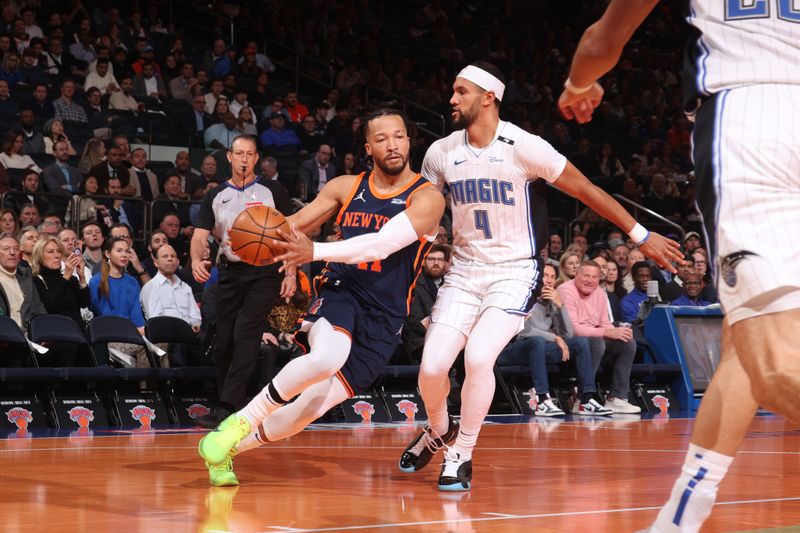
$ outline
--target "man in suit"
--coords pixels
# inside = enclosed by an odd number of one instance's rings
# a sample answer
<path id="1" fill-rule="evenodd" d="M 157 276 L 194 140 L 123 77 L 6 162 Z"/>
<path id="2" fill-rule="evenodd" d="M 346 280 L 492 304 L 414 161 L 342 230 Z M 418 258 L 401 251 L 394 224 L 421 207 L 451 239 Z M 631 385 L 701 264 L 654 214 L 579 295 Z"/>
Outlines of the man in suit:
<path id="1" fill-rule="evenodd" d="M 319 191 L 325 184 L 336 176 L 336 171 L 333 164 L 330 162 L 332 150 L 329 144 L 322 144 L 317 151 L 315 157 L 303 162 L 300 166 L 299 171 L 298 196 L 305 201 L 311 201 L 316 197 Z"/>
<path id="2" fill-rule="evenodd" d="M 108 148 L 107 155 L 107 160 L 96 165 L 90 170 L 90 174 L 97 178 L 100 190 L 104 190 L 110 177 L 117 177 L 122 183 L 122 187 L 127 187 L 130 182 L 130 177 L 127 167 L 123 165 L 123 151 L 117 146 L 112 145 Z"/>
<path id="3" fill-rule="evenodd" d="M 186 199 L 200 199 L 205 193 L 205 182 L 200 174 L 191 167 L 191 161 L 189 153 L 185 149 L 176 154 L 176 158 L 174 163 L 175 169 L 181 180 L 181 198 Z"/>
<path id="4" fill-rule="evenodd" d="M 162 100 L 167 97 L 167 89 L 160 75 L 156 71 L 153 62 L 147 62 L 143 64 L 141 73 L 135 76 L 133 82 L 133 95 L 139 102 L 144 102 L 147 109 L 160 109 Z"/>
<path id="5" fill-rule="evenodd" d="M 181 124 L 181 130 L 183 134 L 191 138 L 191 143 L 193 147 L 204 147 L 204 133 L 207 128 L 211 126 L 214 122 L 213 116 L 205 111 L 206 99 L 202 94 L 195 94 L 191 100 L 191 109 L 189 113 L 185 114 Z"/>
<path id="6" fill-rule="evenodd" d="M 430 314 L 448 267 L 451 253 L 449 246 L 434 244 L 431 248 L 423 264 L 423 272 L 419 277 L 414 291 L 409 314 L 403 327 L 401 337 L 407 352 L 411 358 L 418 362 L 421 358 L 427 328 L 430 323 Z"/>
<path id="7" fill-rule="evenodd" d="M 53 151 L 55 158 L 55 162 L 43 169 L 43 177 L 46 188 L 50 193 L 61 195 L 65 197 L 64 199 L 56 198 L 52 199 L 50 206 L 55 211 L 63 218 L 71 195 L 78 193 L 82 178 L 80 171 L 75 167 L 70 166 L 68 163 L 70 157 L 69 152 L 69 145 L 64 141 L 56 141 L 53 146 Z"/>
<path id="8" fill-rule="evenodd" d="M 16 237 L 9 233 L 2 233 L 0 237 L 0 315 L 12 318 L 22 330 L 26 331 L 29 324 L 33 317 L 47 312 L 39 297 L 38 291 L 34 287 L 32 275 L 29 269 L 19 266 L 20 258 L 20 244 Z M 4 366 L 10 366 L 8 360 Z"/>

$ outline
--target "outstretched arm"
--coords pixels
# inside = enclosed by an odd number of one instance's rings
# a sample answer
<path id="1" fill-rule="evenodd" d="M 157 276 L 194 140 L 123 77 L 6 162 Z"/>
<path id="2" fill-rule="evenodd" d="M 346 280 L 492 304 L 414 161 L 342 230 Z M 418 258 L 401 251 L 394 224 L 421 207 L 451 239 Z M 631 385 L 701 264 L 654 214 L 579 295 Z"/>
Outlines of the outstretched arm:
<path id="1" fill-rule="evenodd" d="M 683 262 L 683 257 L 679 244 L 654 232 L 647 232 L 627 211 L 623 206 L 604 191 L 591 183 L 572 163 L 568 162 L 562 173 L 554 183 L 557 188 L 584 203 L 600 215 L 628 233 L 637 244 L 645 255 L 655 260 L 659 266 L 675 273 L 676 269 L 671 262 Z"/>
<path id="2" fill-rule="evenodd" d="M 612 69 L 617 63 L 624 47 L 633 34 L 657 4 L 659 0 L 612 0 L 601 18 L 587 29 L 581 39 L 574 55 L 568 79 L 558 102 L 559 111 L 568 119 L 575 118 L 577 122 L 584 123 L 591 120 L 593 110 L 602 102 L 603 90 L 597 80 Z"/>
<path id="3" fill-rule="evenodd" d="M 322 260 L 353 264 L 384 259 L 393 253 L 415 242 L 425 235 L 434 234 L 444 210 L 445 204 L 443 196 L 432 187 L 427 187 L 415 193 L 408 201 L 406 209 L 386 222 L 379 231 L 340 241 L 329 243 L 314 243 L 292 226 L 291 234 L 281 233 L 286 242 L 282 243 L 286 250 L 283 254 L 275 257 L 275 261 L 284 261 L 286 265 L 292 266 L 301 264 L 314 260 Z"/>

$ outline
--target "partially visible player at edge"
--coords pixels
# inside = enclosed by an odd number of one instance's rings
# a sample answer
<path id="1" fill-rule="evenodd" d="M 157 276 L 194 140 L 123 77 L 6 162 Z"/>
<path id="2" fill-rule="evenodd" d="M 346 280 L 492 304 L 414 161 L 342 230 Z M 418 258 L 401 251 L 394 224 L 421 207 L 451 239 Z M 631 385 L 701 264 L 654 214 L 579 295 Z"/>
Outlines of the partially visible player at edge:
<path id="1" fill-rule="evenodd" d="M 272 242 L 284 248 L 274 261 L 284 261 L 287 268 L 316 260 L 330 261 L 314 283 L 314 293 L 301 330 L 308 332 L 310 350 L 306 356 L 293 359 L 278 374 L 245 408 L 227 418 L 218 428 L 200 440 L 199 451 L 209 469 L 211 485 L 238 485 L 232 466 L 232 456 L 255 447 L 291 436 L 347 398 L 366 391 L 380 376 L 399 342 L 403 323 L 407 315 L 412 291 L 426 255 L 435 237 L 444 208 L 444 197 L 429 182 L 408 167 L 413 126 L 395 110 L 377 110 L 367 117 L 362 128 L 366 152 L 374 160 L 374 169 L 366 174 L 341 176 L 327 183 L 315 200 L 288 219 L 292 231 L 282 234 L 288 243 Z M 303 233 L 321 225 L 337 212 L 343 240 L 331 243 L 313 243 Z M 285 406 L 298 393 L 300 398 Z"/>
<path id="2" fill-rule="evenodd" d="M 628 233 L 642 250 L 661 266 L 674 271 L 669 262 L 680 258 L 678 244 L 640 226 L 617 201 L 593 184 L 547 142 L 498 117 L 505 86 L 498 68 L 480 61 L 464 68 L 455 79 L 451 101 L 453 123 L 459 130 L 433 144 L 426 153 L 421 174 L 440 189 L 448 185 L 452 201 L 454 260 L 431 313 L 431 324 L 427 332 L 418 382 L 430 424 L 410 443 L 400 458 L 400 469 L 407 472 L 420 471 L 443 444 L 456 439 L 453 447 L 448 447 L 438 484 L 440 490 L 462 491 L 471 489 L 472 455 L 482 423 L 492 400 L 495 386 L 493 366 L 503 347 L 522 329 L 524 319 L 531 311 L 541 287 L 542 261 L 536 254 L 541 245 L 536 243 L 528 195 L 528 182 L 540 178 L 578 199 Z M 464 349 L 466 376 L 462 390 L 460 430 L 448 418 L 446 401 L 449 391 L 448 373 L 460 350 Z M 616 402 L 630 410 L 635 409 L 622 397 Z M 615 329 L 608 334 L 628 335 Z"/>
<path id="3" fill-rule="evenodd" d="M 691 0 L 687 20 L 692 27 L 684 65 L 685 112 L 695 121 L 693 144 L 698 206 L 703 218 L 706 239 L 715 262 L 718 293 L 727 318 L 723 322 L 721 362 L 703 397 L 683 467 L 669 498 L 650 528 L 651 533 L 698 531 L 711 512 L 719 486 L 747 432 L 759 405 L 799 423 L 797 406 L 800 401 L 800 345 L 791 333 L 800 327 L 800 248 L 794 234 L 800 225 L 800 126 L 800 13 L 788 2 Z M 603 16 L 584 32 L 558 105 L 565 117 L 588 122 L 604 93 L 597 80 L 616 65 L 625 44 L 658 2 L 654 0 L 635 2 L 612 0 Z"/>

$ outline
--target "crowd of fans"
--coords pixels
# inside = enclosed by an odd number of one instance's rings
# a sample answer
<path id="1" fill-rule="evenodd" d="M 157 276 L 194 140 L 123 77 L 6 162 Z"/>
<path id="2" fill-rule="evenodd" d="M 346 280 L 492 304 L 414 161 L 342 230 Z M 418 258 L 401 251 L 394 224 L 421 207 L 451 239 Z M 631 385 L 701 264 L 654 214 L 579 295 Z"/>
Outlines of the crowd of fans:
<path id="1" fill-rule="evenodd" d="M 239 133 L 254 135 L 262 155 L 259 172 L 265 179 L 278 180 L 299 201 L 310 201 L 329 180 L 368 168 L 355 136 L 368 103 L 414 102 L 409 111 L 428 132 L 418 139 L 412 166 L 417 169 L 440 114 L 447 117 L 453 76 L 468 61 L 488 58 L 507 75 L 502 117 L 548 140 L 596 183 L 658 213 L 687 230 L 700 229 L 695 209 L 689 123 L 684 118 L 680 93 L 680 14 L 664 5 L 646 22 L 616 70 L 603 79 L 607 97 L 587 127 L 564 122 L 554 108 L 579 33 L 603 7 L 587 1 L 574 9 L 543 2 L 497 4 L 483 0 L 410 0 L 400 14 L 390 2 L 329 1 L 263 2 L 262 10 L 246 4 L 216 3 L 210 11 L 194 9 L 182 16 L 196 19 L 184 27 L 166 17 L 161 3 L 146 3 L 141 11 L 99 2 L 73 1 L 68 6 L 7 2 L 0 13 L 0 190 L 0 275 L 3 311 L 25 328 L 35 313 L 64 313 L 82 326 L 93 314 L 121 314 L 141 328 L 147 318 L 162 313 L 185 318 L 202 336 L 213 330 L 215 276 L 204 285 L 192 279 L 188 251 L 200 198 L 226 179 L 224 152 Z M 595 214 L 552 190 L 547 201 L 551 217 L 563 219 L 542 251 L 553 279 L 541 302 L 552 305 L 564 287 L 576 286 L 588 271 L 607 297 L 609 313 L 590 326 L 585 316 L 572 316 L 573 334 L 552 330 L 523 353 L 561 354 L 560 338 L 572 348 L 583 327 L 617 330 L 613 324 L 636 322 L 650 280 L 658 281 L 661 301 L 700 306 L 717 301 L 708 272 L 708 256 L 694 230 L 684 237 L 687 265 L 674 277 L 644 261 L 644 256 Z M 420 350 L 430 306 L 450 260 L 447 217 L 440 231 L 442 242 L 429 256 L 404 335 L 404 347 L 414 360 Z M 292 75 L 274 64 L 285 57 L 289 49 L 308 59 L 303 75 L 325 82 L 295 87 Z M 185 147 L 171 161 L 149 161 L 149 150 L 130 146 L 151 143 Z M 273 313 L 274 325 L 301 311 L 309 290 Z M 265 346 L 279 347 L 286 338 L 288 327 L 264 333 Z M 595 369 L 607 350 L 594 341 L 586 353 Z M 185 364 L 198 354 L 171 350 L 172 364 Z M 79 355 L 64 348 L 54 362 L 73 364 Z M 314 238 L 337 239 L 336 226 L 327 224 Z M 124 346 L 117 349 L 147 364 L 140 351 Z M 320 266 L 311 265 L 302 276 L 313 276 Z M 209 242 L 208 257 L 215 258 L 216 243 Z M 230 24 L 235 28 L 236 43 L 228 41 Z M 596 399 L 589 388 L 581 405 Z M 520 339 L 537 337 L 527 327 Z"/>

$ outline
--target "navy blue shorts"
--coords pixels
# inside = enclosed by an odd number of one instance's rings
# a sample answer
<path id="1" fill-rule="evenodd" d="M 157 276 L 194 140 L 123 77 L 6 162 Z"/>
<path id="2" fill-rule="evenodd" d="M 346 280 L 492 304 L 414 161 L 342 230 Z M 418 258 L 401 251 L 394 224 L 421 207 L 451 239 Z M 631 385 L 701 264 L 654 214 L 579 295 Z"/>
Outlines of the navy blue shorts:
<path id="1" fill-rule="evenodd" d="M 304 320 L 312 322 L 324 317 L 336 329 L 349 335 L 352 341 L 350 353 L 344 365 L 337 375 L 351 396 L 367 392 L 372 384 L 382 375 L 387 364 L 399 344 L 404 318 L 388 316 L 385 312 L 370 306 L 347 289 L 334 287 L 323 287 L 311 303 Z"/>

